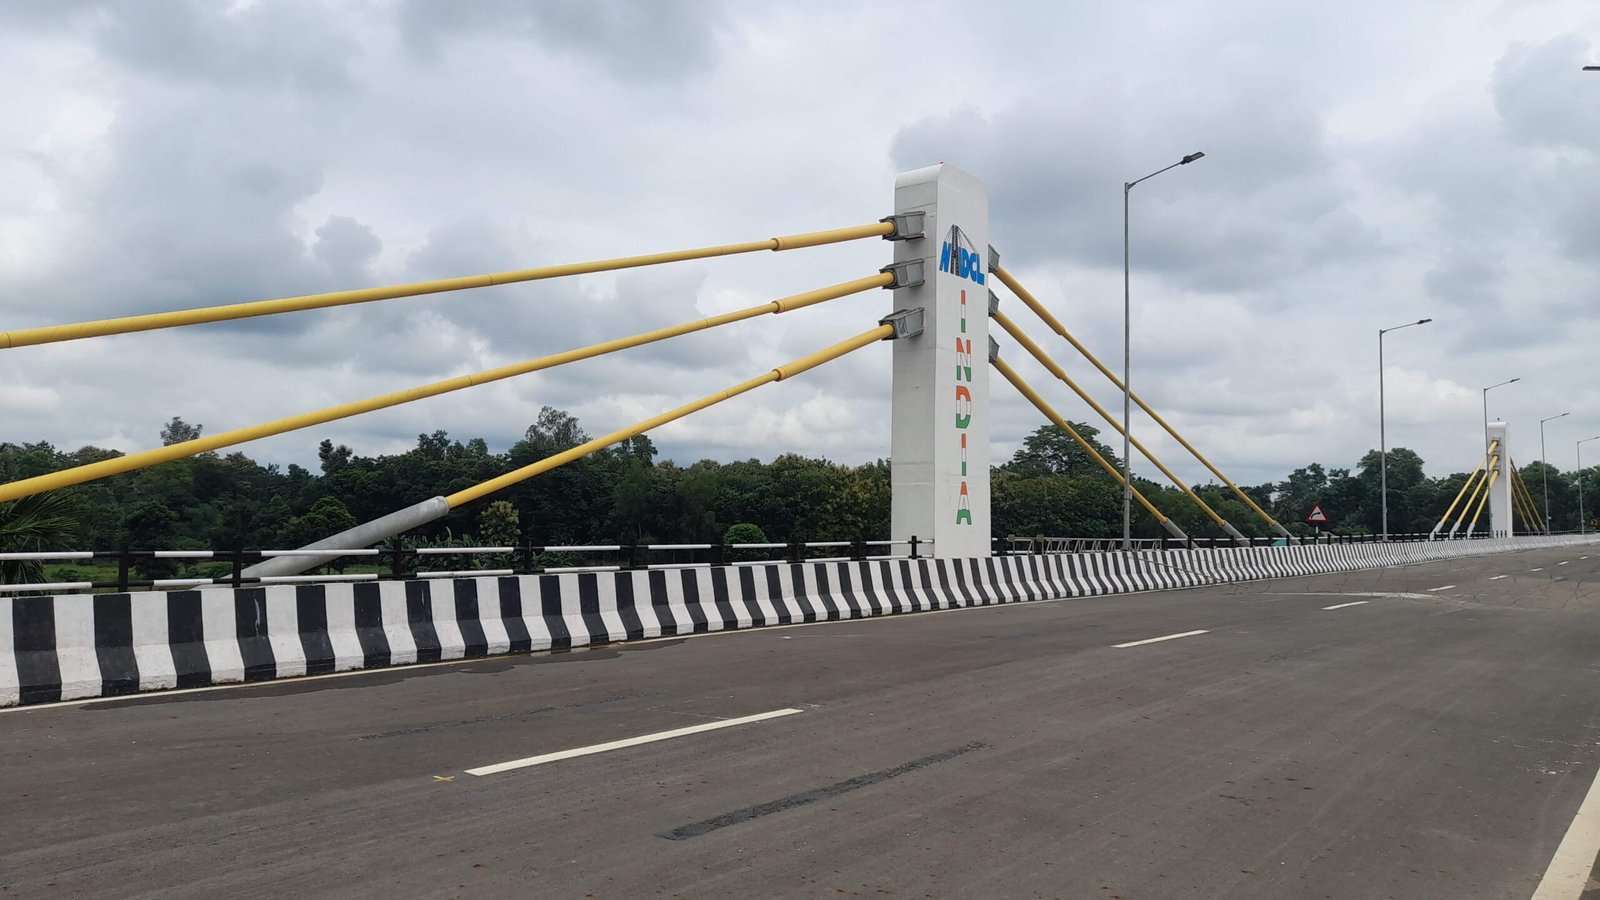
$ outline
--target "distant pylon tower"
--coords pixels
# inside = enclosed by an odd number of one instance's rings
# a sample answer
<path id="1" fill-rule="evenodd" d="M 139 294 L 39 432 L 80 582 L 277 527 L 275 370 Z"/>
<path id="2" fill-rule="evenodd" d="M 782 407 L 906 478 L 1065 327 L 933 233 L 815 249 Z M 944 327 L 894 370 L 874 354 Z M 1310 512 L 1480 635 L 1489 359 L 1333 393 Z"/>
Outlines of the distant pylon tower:
<path id="1" fill-rule="evenodd" d="M 1491 481 L 1489 489 L 1489 529 L 1491 537 L 1509 537 L 1514 533 L 1512 492 L 1513 488 L 1513 472 L 1509 447 L 1507 422 L 1496 420 L 1488 424 L 1488 435 L 1490 443 L 1497 446 L 1497 458 L 1489 472 L 1498 474 Z"/>

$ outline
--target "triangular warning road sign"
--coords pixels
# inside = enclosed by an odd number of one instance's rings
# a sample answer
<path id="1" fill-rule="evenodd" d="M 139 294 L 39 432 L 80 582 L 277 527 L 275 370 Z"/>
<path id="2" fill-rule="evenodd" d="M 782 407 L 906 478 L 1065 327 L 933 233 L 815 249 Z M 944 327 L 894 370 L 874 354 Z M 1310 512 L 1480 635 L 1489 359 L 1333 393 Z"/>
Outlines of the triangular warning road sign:
<path id="1" fill-rule="evenodd" d="M 1304 521 L 1309 524 L 1327 524 L 1330 520 L 1319 504 L 1321 503 L 1314 503 L 1313 507 L 1306 517 Z"/>

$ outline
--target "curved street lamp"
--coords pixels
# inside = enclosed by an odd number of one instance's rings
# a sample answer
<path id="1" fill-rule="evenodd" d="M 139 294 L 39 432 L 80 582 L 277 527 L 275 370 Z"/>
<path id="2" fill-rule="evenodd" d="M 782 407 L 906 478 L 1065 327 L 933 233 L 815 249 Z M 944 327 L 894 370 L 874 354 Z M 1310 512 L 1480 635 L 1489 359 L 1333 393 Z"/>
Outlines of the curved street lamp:
<path id="1" fill-rule="evenodd" d="M 1579 507 L 1579 515 L 1580 535 L 1586 532 L 1586 522 L 1583 503 L 1583 482 L 1581 458 L 1581 448 L 1582 444 L 1600 439 L 1600 435 L 1576 442 L 1577 458 L 1577 476 Z"/>
<path id="2" fill-rule="evenodd" d="M 1544 505 L 1544 516 L 1546 520 L 1546 534 L 1550 532 L 1552 519 L 1548 495 L 1548 464 L 1546 460 L 1544 426 L 1546 422 L 1561 418 L 1570 415 L 1570 411 L 1539 420 L 1541 443 L 1541 471 L 1543 483 Z"/>
<path id="3" fill-rule="evenodd" d="M 1430 317 L 1418 321 L 1378 330 L 1380 390 L 1380 458 L 1381 480 L 1381 539 L 1386 542 L 1389 538 L 1387 507 L 1387 472 L 1384 386 L 1384 363 L 1383 336 L 1389 332 L 1432 322 Z"/>
<path id="4" fill-rule="evenodd" d="M 1483 397 L 1483 422 L 1485 446 L 1485 464 L 1488 465 L 1489 446 L 1487 402 L 1487 393 L 1492 389 L 1511 384 L 1520 381 L 1520 376 L 1486 387 L 1482 389 Z M 1507 449 L 1503 447 L 1503 452 Z"/>
<path id="5" fill-rule="evenodd" d="M 1186 155 L 1177 162 L 1133 181 L 1124 183 L 1124 348 L 1123 384 L 1124 392 L 1123 415 L 1123 445 L 1122 464 L 1123 486 L 1123 550 L 1131 550 L 1131 517 L 1132 489 L 1130 477 L 1131 412 L 1130 361 L 1131 337 L 1130 314 L 1129 209 L 1129 196 L 1133 186 L 1179 166 L 1186 165 L 1204 157 L 1204 153 L 1199 151 Z"/>

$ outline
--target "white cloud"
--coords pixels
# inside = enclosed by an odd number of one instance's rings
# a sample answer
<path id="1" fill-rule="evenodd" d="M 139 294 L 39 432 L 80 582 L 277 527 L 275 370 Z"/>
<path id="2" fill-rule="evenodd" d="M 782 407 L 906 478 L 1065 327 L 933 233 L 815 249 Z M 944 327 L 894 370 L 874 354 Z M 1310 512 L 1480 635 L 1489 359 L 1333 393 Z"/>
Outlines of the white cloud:
<path id="1" fill-rule="evenodd" d="M 1600 78 L 1581 75 L 1600 16 L 1589 2 L 1288 5 L 1262 0 L 1228 0 L 1193 9 L 1170 3 L 1001 5 L 962 25 L 960 50 L 948 50 L 952 5 L 596 2 L 165 3 L 157 10 L 83 0 L 0 5 L 0 79 L 27 86 L 0 123 L 0 329 L 759 238 L 873 220 L 888 211 L 895 171 L 943 159 L 973 171 L 992 189 L 995 239 L 1011 268 L 1109 363 L 1121 364 L 1121 183 L 1198 148 L 1207 159 L 1134 189 L 1134 386 L 1241 482 L 1272 480 L 1309 461 L 1348 466 L 1377 443 L 1376 328 L 1428 315 L 1436 324 L 1392 337 L 1388 378 L 1390 445 L 1417 448 L 1435 474 L 1465 467 L 1479 426 L 1478 388 L 1517 375 L 1524 381 L 1491 397 L 1518 437 L 1557 410 L 1600 431 L 1600 394 L 1585 375 L 1600 329 L 1592 313 L 1600 259 Z M 874 272 L 890 252 L 877 241 L 419 298 L 205 328 L 0 352 L 4 439 L 147 447 L 172 414 L 217 431 L 719 312 Z M 744 379 L 871 325 L 890 305 L 879 291 L 263 442 L 245 449 L 270 461 L 312 463 L 323 436 L 374 454 L 438 428 L 508 446 L 546 403 L 571 410 L 597 435 Z M 676 459 L 766 457 L 790 450 L 857 463 L 887 454 L 888 353 L 874 347 L 799 379 L 759 390 L 657 434 L 658 446 Z M 993 458 L 1003 460 L 1040 418 L 997 382 Z M 1108 408 L 1120 399 L 1091 368 L 1008 300 L 1007 307 Z M 1137 431 L 1187 478 L 1206 474 L 1147 422 Z M 1074 420 L 1094 415 L 1055 385 L 1049 396 Z"/>
<path id="2" fill-rule="evenodd" d="M 17 413 L 37 413 L 54 411 L 60 404 L 60 396 L 58 392 L 48 387 L 34 387 L 22 385 L 12 386 L 0 385 L 0 412 Z"/>

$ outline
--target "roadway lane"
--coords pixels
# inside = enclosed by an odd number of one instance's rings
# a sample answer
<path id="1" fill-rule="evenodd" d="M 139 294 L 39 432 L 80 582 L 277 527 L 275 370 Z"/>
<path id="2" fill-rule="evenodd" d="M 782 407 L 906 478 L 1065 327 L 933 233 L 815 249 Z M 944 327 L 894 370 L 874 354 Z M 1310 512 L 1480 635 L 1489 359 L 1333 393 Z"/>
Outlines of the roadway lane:
<path id="1" fill-rule="evenodd" d="M 0 896 L 670 896 L 859 895 L 1085 897 L 1530 897 L 1600 765 L 1600 554 L 1564 548 L 1370 572 L 673 639 L 606 649 L 0 713 Z M 802 713 L 476 778 L 470 768 L 784 708 Z M 1204 633 L 1118 649 L 1114 646 L 1192 631 Z"/>

